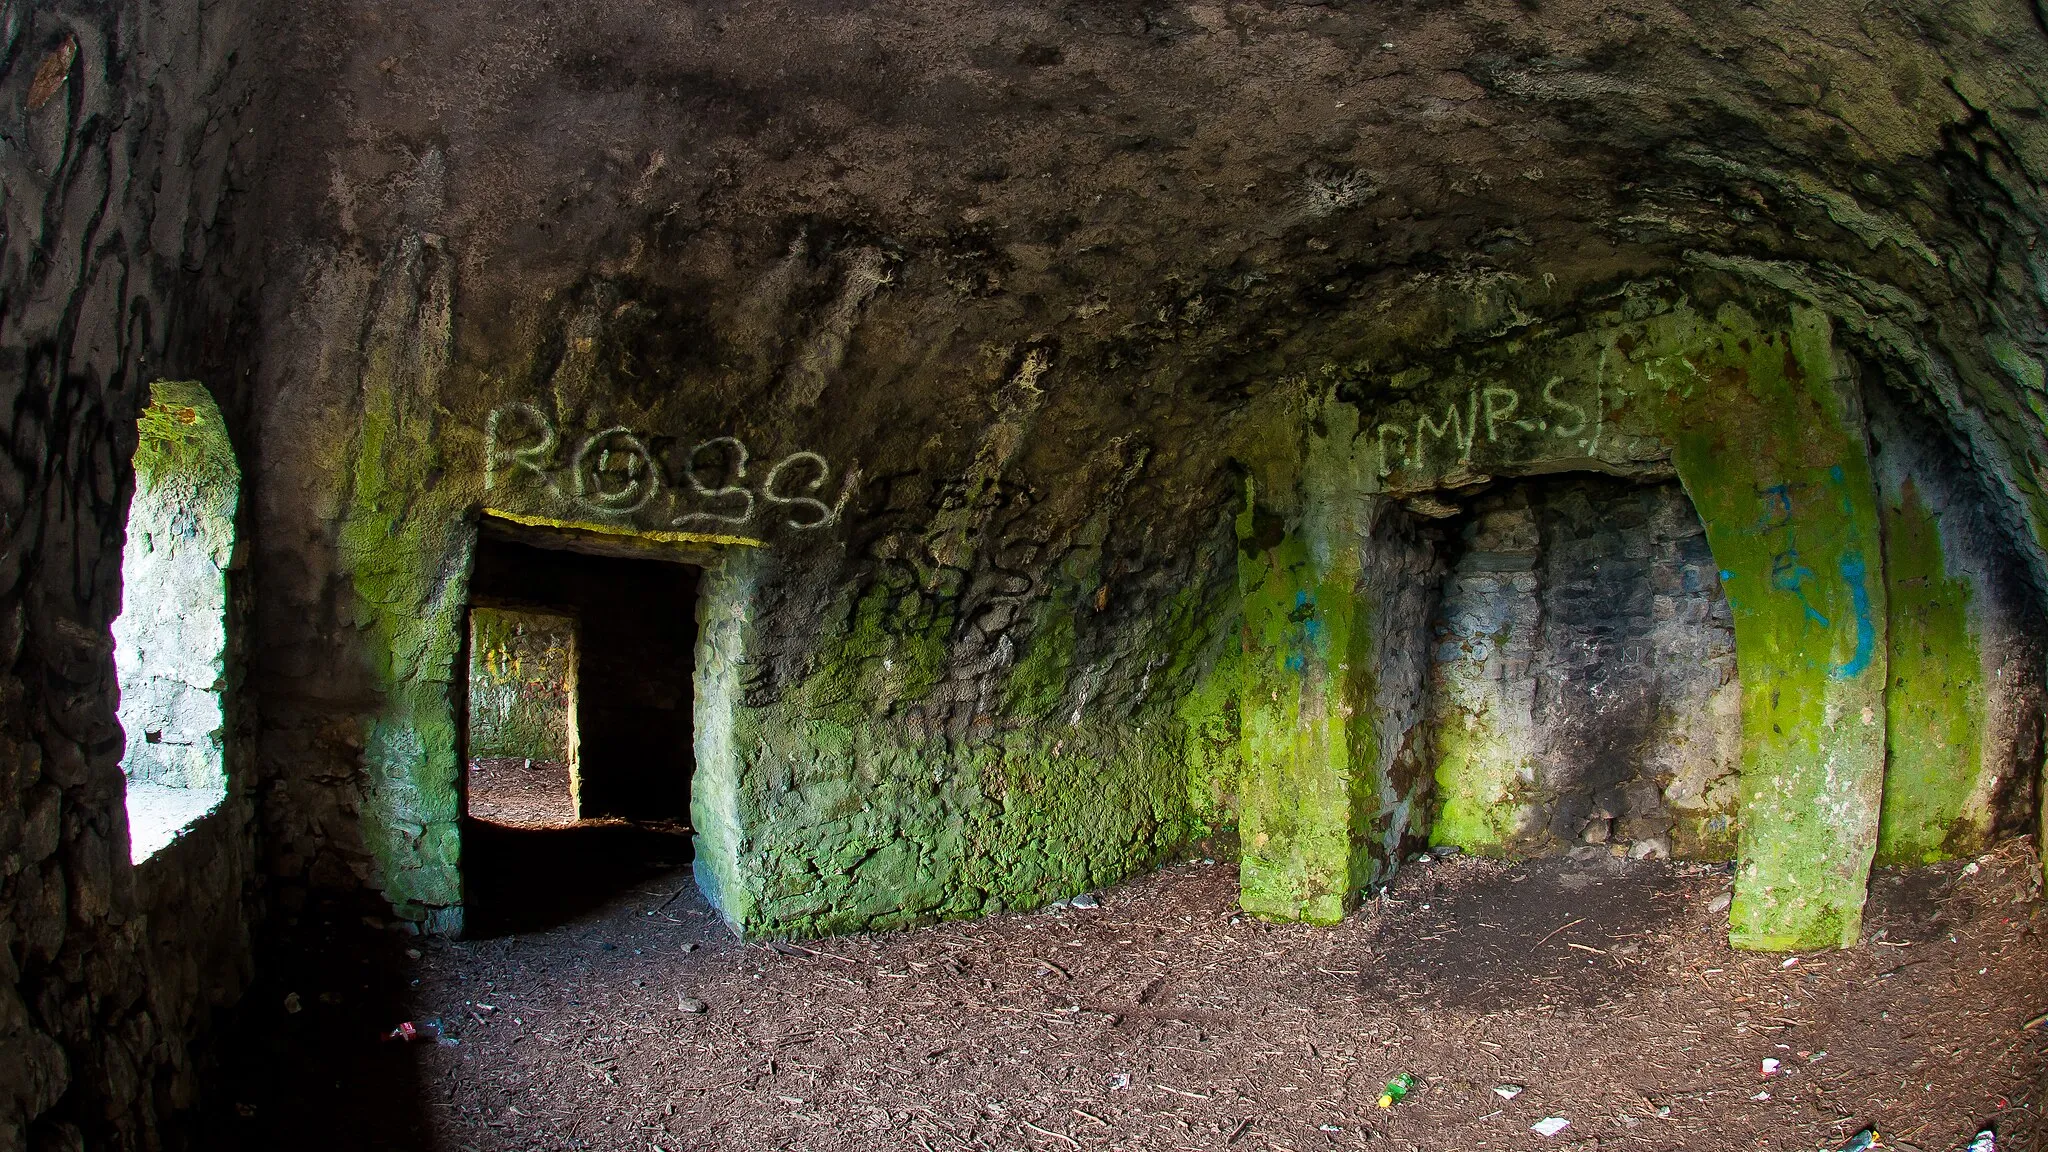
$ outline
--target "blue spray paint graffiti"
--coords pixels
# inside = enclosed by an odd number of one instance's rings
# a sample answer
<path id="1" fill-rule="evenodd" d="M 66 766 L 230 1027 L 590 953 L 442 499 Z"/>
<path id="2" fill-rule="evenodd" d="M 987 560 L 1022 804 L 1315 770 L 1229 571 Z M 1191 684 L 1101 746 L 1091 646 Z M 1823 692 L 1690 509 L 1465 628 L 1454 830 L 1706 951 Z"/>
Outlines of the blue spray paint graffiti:
<path id="1" fill-rule="evenodd" d="M 1815 608 L 1807 594 L 1806 586 L 1817 575 L 1802 563 L 1796 540 L 1795 519 L 1789 483 L 1781 483 L 1758 490 L 1764 502 L 1764 513 L 1759 517 L 1758 530 L 1764 536 L 1779 535 L 1778 546 L 1772 557 L 1771 587 L 1797 596 L 1807 619 L 1823 629 L 1831 627 L 1831 620 Z"/>
<path id="2" fill-rule="evenodd" d="M 1852 659 L 1832 670 L 1836 678 L 1852 678 L 1864 672 L 1871 663 L 1875 647 L 1875 629 L 1867 583 L 1867 570 L 1860 550 L 1849 550 L 1844 552 L 1839 564 L 1840 572 L 1850 591 L 1856 619 L 1856 646 Z"/>
<path id="3" fill-rule="evenodd" d="M 1297 591 L 1295 609 L 1289 615 L 1289 622 L 1299 627 L 1301 633 L 1289 644 L 1285 664 L 1290 671 L 1303 672 L 1307 665 L 1308 653 L 1312 650 L 1319 650 L 1322 624 L 1315 616 L 1315 601 L 1307 591 Z"/>

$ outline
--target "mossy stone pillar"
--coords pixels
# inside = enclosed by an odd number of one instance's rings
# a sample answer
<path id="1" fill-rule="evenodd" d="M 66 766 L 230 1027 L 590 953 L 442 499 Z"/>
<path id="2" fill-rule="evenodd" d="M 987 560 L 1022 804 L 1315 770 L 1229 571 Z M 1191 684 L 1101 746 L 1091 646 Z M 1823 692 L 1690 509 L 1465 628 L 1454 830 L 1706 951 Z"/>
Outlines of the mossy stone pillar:
<path id="1" fill-rule="evenodd" d="M 1876 500 L 1859 402 L 1833 351 L 1827 319 L 1813 311 L 1795 313 L 1789 331 L 1764 331 L 1727 309 L 1699 365 L 1711 373 L 1713 387 L 1694 390 L 1679 415 L 1674 463 L 1704 523 L 1732 611 L 1743 694 L 1739 866 L 1731 915 L 1731 942 L 1742 949 L 1781 950 L 1850 946 L 1857 940 L 1877 833 L 1885 764 L 1886 607 Z"/>

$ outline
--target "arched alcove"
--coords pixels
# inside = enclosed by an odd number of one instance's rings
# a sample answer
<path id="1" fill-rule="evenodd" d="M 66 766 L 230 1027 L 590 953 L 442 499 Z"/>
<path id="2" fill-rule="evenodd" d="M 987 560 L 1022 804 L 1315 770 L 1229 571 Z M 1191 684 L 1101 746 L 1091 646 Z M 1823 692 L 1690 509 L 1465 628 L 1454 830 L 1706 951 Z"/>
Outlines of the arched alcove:
<path id="1" fill-rule="evenodd" d="M 135 483 L 122 559 L 122 609 L 113 626 L 120 701 L 118 716 L 127 742 L 123 758 L 132 860 L 139 863 L 175 840 L 184 829 L 219 806 L 226 793 L 223 690 L 227 667 L 227 571 L 233 554 L 241 475 L 218 408 L 202 383 L 157 381 L 141 418 L 134 465 Z"/>

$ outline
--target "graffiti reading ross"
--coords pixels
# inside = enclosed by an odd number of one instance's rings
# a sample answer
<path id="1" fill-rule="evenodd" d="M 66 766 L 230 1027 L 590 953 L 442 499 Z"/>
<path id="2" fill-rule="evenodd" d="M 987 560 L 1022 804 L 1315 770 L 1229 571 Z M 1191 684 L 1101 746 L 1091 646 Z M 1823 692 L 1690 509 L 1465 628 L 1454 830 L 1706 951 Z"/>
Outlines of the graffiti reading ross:
<path id="1" fill-rule="evenodd" d="M 793 452 L 762 471 L 745 444 L 735 436 L 718 436 L 669 453 L 651 447 L 649 439 L 624 426 L 611 426 L 581 437 L 570 446 L 549 416 L 532 403 L 517 402 L 495 409 L 487 419 L 483 486 L 488 492 L 514 484 L 538 484 L 550 495 L 597 514 L 629 515 L 654 507 L 676 528 L 741 527 L 770 511 L 792 530 L 813 530 L 837 523 L 862 477 L 857 466 L 846 471 L 834 496 L 828 490 L 834 469 L 822 454 L 806 450 Z"/>

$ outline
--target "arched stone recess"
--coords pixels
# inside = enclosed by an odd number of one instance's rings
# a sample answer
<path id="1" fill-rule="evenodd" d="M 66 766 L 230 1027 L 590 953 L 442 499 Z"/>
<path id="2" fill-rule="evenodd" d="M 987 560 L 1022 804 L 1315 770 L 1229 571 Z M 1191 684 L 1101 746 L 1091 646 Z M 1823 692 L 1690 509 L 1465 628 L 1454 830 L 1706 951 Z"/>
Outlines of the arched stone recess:
<path id="1" fill-rule="evenodd" d="M 158 380 L 150 385 L 150 402 L 140 418 L 134 464 L 135 483 L 122 558 L 122 607 L 112 626 L 120 700 L 118 715 L 126 740 L 123 757 L 132 859 L 140 864 L 225 800 L 228 780 L 225 744 L 229 598 L 227 574 L 233 559 L 242 475 L 218 407 L 202 383 Z"/>
<path id="2" fill-rule="evenodd" d="M 1440 562 L 1416 527 L 1502 479 L 1578 471 L 1681 483 L 1704 527 L 1732 619 L 1740 689 L 1739 790 L 1734 809 L 1739 867 L 1730 936 L 1740 947 L 1779 949 L 1844 945 L 1855 941 L 1885 793 L 1887 730 L 1905 717 L 1886 697 L 1892 588 L 1861 387 L 1825 313 L 1798 304 L 1767 318 L 1730 302 L 1710 308 L 1668 291 L 1629 290 L 1611 311 L 1570 326 L 1538 326 L 1439 364 L 1381 377 L 1313 402 L 1299 457 L 1256 468 L 1239 538 L 1246 644 L 1241 688 L 1243 905 L 1271 917 L 1330 921 L 1424 836 L 1471 851 L 1514 854 L 1523 825 L 1517 800 L 1532 782 L 1531 748 L 1503 721 L 1513 707 L 1472 706 L 1453 723 L 1429 723 L 1413 703 L 1425 694 L 1428 607 L 1417 608 L 1415 587 L 1433 584 Z M 2038 686 L 1986 688 L 1994 671 L 1974 646 L 1986 618 L 1953 608 L 1954 595 L 1919 630 L 1941 635 L 1943 689 L 1997 697 L 1960 720 L 1951 755 L 1904 765 L 1894 794 L 1937 776 L 1962 782 L 1921 789 L 1915 824 L 1990 828 L 2009 811 L 2029 714 L 2039 717 Z M 2010 655 L 2018 608 L 1993 619 L 2001 654 Z M 1929 526 L 1920 564 L 1941 553 L 1942 531 Z M 1983 575 L 1960 561 L 1946 570 L 1967 581 Z M 1942 475 L 1951 488 L 1969 481 L 1954 467 Z M 1962 833 L 1950 847 L 1981 843 L 1981 834 Z M 2017 604 L 2021 594 L 2001 589 L 1997 604 Z M 1912 487 L 1896 477 L 1885 488 L 1896 496 Z M 1959 537 L 1949 551 L 1982 555 Z M 1900 454 L 1900 478 L 1917 468 Z"/>

